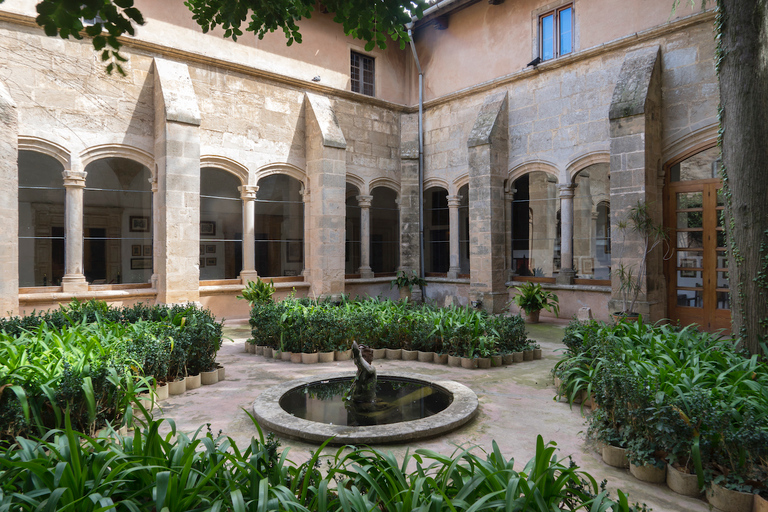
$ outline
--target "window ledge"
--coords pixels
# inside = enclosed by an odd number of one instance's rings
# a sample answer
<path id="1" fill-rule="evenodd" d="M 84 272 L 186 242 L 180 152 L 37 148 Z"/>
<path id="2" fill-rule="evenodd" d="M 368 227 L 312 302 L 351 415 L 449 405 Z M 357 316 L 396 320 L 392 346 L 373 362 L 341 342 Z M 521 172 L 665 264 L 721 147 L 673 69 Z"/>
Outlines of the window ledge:
<path id="1" fill-rule="evenodd" d="M 381 283 L 391 283 L 395 278 L 394 274 L 393 276 L 378 277 L 368 278 L 351 278 L 345 279 L 345 283 L 352 284 L 365 284 L 372 283 L 370 284 Z"/>
<path id="2" fill-rule="evenodd" d="M 441 284 L 470 284 L 470 278 L 459 278 L 437 277 L 428 277 L 424 279 L 429 283 L 433 282 Z"/>
<path id="3" fill-rule="evenodd" d="M 201 296 L 205 296 L 236 293 L 241 293 L 244 288 L 244 284 L 226 284 L 222 285 L 217 285 L 199 286 L 199 292 Z M 293 282 L 275 282 L 273 285 L 276 291 L 285 290 L 290 290 L 294 288 L 309 288 L 312 284 L 302 281 L 297 281 Z"/>
<path id="4" fill-rule="evenodd" d="M 153 288 L 134 288 L 130 289 L 110 290 L 93 290 L 86 292 L 75 293 L 49 292 L 19 293 L 19 299 L 20 303 L 36 303 L 65 302 L 73 299 L 84 300 L 88 300 L 92 299 L 101 300 L 131 299 L 138 298 L 154 298 L 157 294 L 157 289 Z"/>
<path id="5" fill-rule="evenodd" d="M 582 291 L 586 292 L 611 293 L 611 286 L 597 285 L 573 284 L 563 284 L 540 282 L 539 284 L 545 289 Z M 523 286 L 531 281 L 510 281 L 506 283 L 507 287 Z"/>

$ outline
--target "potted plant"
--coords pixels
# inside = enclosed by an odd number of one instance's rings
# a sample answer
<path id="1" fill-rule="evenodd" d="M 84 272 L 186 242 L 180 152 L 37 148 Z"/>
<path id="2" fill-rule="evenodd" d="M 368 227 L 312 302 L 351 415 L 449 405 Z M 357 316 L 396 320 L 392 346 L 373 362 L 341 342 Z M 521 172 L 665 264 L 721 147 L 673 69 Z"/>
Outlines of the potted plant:
<path id="1" fill-rule="evenodd" d="M 390 289 L 396 286 L 400 292 L 400 298 L 403 299 L 410 297 L 414 286 L 423 287 L 427 285 L 426 281 L 417 274 L 416 271 L 410 270 L 412 271 L 399 271 L 396 278 L 390 282 Z"/>
<path id="2" fill-rule="evenodd" d="M 647 275 L 647 259 L 650 252 L 659 245 L 668 240 L 668 236 L 662 225 L 655 223 L 651 215 L 648 203 L 640 201 L 631 208 L 626 217 L 618 223 L 618 229 L 622 234 L 624 240 L 629 232 L 638 235 L 640 240 L 640 261 L 635 265 L 627 264 L 620 256 L 618 265 L 614 273 L 619 281 L 619 291 L 622 310 L 613 314 L 615 319 L 636 318 L 640 315 L 634 311 L 639 295 L 643 288 L 643 283 Z"/>
<path id="3" fill-rule="evenodd" d="M 540 284 L 529 282 L 524 285 L 516 287 L 518 294 L 513 297 L 512 302 L 525 312 L 530 323 L 538 323 L 539 319 L 539 314 L 542 309 L 550 312 L 554 312 L 556 316 L 559 316 L 559 300 L 556 294 L 543 289 Z"/>
<path id="4" fill-rule="evenodd" d="M 255 306 L 257 304 L 263 304 L 271 302 L 275 289 L 274 285 L 272 280 L 268 283 L 257 277 L 256 281 L 249 281 L 243 289 L 242 294 L 237 296 L 238 299 L 243 299 L 248 301 L 251 307 Z"/>

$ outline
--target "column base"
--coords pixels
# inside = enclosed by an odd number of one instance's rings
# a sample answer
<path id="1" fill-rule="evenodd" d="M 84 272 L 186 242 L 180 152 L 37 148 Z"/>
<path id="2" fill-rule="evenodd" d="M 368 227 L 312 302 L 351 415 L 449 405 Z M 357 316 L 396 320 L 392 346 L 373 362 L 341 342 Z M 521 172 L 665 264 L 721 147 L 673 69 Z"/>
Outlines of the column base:
<path id="1" fill-rule="evenodd" d="M 449 279 L 457 279 L 461 269 L 458 267 L 450 267 L 447 273 L 446 277 Z"/>
<path id="2" fill-rule="evenodd" d="M 247 285 L 248 281 L 257 281 L 258 277 L 258 273 L 254 270 L 243 270 L 240 274 L 240 278 L 243 285 Z"/>
<path id="3" fill-rule="evenodd" d="M 469 298 L 471 307 L 483 310 L 490 314 L 499 314 L 506 311 L 509 300 L 509 296 L 508 292 L 470 292 Z"/>
<path id="4" fill-rule="evenodd" d="M 89 287 L 88 283 L 85 278 L 83 274 L 68 274 L 62 277 L 62 289 L 63 293 L 72 293 L 87 292 Z"/>
<path id="5" fill-rule="evenodd" d="M 371 268 L 372 267 L 361 267 L 357 270 L 359 274 L 362 279 L 370 279 L 374 277 L 374 274 Z"/>
<path id="6" fill-rule="evenodd" d="M 561 269 L 556 279 L 556 284 L 562 284 L 569 285 L 574 283 L 575 273 L 574 269 Z"/>

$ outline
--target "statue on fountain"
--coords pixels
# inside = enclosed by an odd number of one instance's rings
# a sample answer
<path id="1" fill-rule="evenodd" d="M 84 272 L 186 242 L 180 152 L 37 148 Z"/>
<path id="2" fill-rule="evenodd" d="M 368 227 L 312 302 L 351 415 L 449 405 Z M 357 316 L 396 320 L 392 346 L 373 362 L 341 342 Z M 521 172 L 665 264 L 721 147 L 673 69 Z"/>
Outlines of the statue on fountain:
<path id="1" fill-rule="evenodd" d="M 352 345 L 352 352 L 354 361 L 357 367 L 357 372 L 350 391 L 349 398 L 352 402 L 359 403 L 373 403 L 376 398 L 376 369 L 372 366 L 373 356 L 373 350 L 365 345 L 358 345 L 355 340 Z"/>

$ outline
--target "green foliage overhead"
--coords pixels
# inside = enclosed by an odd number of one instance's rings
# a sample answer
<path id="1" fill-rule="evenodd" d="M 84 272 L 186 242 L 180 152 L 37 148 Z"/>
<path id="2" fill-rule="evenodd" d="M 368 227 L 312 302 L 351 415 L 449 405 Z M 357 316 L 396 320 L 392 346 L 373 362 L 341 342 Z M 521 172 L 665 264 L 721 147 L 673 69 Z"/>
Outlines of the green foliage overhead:
<path id="1" fill-rule="evenodd" d="M 190 9 L 193 18 L 205 33 L 216 27 L 223 27 L 225 37 L 235 40 L 246 30 L 254 33 L 261 39 L 265 34 L 281 29 L 287 38 L 287 45 L 302 41 L 298 23 L 304 18 L 310 18 L 315 9 L 319 8 L 334 15 L 334 21 L 342 25 L 345 34 L 366 41 L 365 48 L 368 52 L 375 47 L 386 48 L 388 40 L 397 41 L 402 49 L 409 39 L 404 24 L 410 22 L 412 14 L 420 18 L 427 4 L 424 0 L 327 0 L 320 4 L 313 0 L 189 0 L 184 3 Z M 118 37 L 135 34 L 135 25 L 143 25 L 145 21 L 140 11 L 134 7 L 134 0 L 40 0 L 37 6 L 37 24 L 43 27 L 48 36 L 80 39 L 84 36 L 92 38 L 94 49 L 99 52 L 109 74 L 115 70 L 124 75 L 121 65 L 126 59 L 120 55 L 121 42 Z M 85 25 L 82 20 L 97 20 L 93 25 Z"/>

